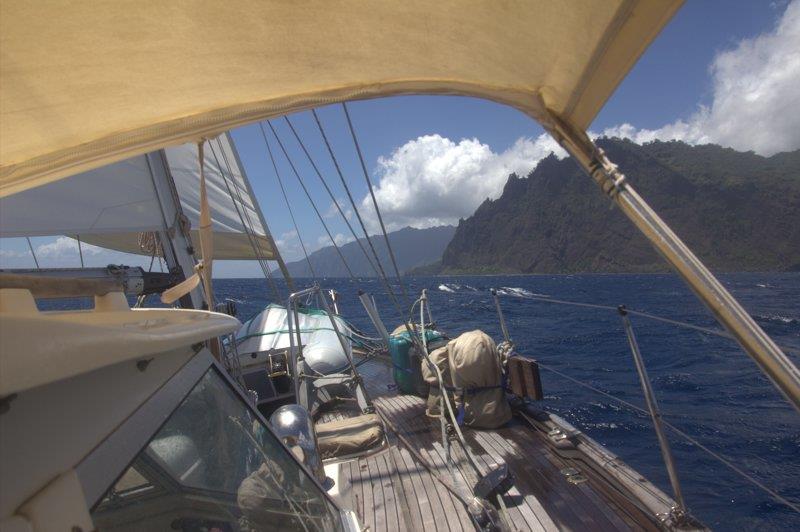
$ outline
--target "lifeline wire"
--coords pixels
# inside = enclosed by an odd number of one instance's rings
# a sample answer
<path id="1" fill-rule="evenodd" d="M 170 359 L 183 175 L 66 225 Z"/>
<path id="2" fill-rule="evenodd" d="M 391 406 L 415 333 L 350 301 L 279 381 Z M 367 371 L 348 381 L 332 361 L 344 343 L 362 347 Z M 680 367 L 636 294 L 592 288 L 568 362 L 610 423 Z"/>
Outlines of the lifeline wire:
<path id="1" fill-rule="evenodd" d="M 283 182 L 277 167 L 276 162 L 264 129 L 263 124 L 259 121 L 259 126 L 277 179 L 289 213 L 308 266 L 312 277 L 316 283 L 317 278 L 301 236 L 289 201 L 284 187 Z"/>
<path id="2" fill-rule="evenodd" d="M 770 495 L 775 499 L 800 514 L 800 507 L 786 499 L 776 492 L 733 464 L 728 460 L 710 449 L 695 439 L 662 418 L 662 423 L 677 434 L 686 440 L 707 453 L 728 467 L 743 478 Z M 649 413 L 645 410 L 629 402 L 614 396 L 597 388 L 571 377 L 549 366 L 537 361 L 538 366 L 551 372 L 580 386 L 602 395 L 611 400 L 645 415 L 649 418 Z"/>
<path id="3" fill-rule="evenodd" d="M 649 313 L 625 308 L 629 314 L 660 322 L 694 330 L 712 335 L 736 341 L 730 334 L 722 330 L 695 325 L 688 323 L 659 316 Z M 531 295 L 520 295 L 521 298 L 550 303 L 571 306 L 613 311 L 618 313 L 618 308 L 613 306 L 576 302 Z M 790 348 L 792 347 L 778 346 L 785 351 L 800 355 L 800 349 Z"/>

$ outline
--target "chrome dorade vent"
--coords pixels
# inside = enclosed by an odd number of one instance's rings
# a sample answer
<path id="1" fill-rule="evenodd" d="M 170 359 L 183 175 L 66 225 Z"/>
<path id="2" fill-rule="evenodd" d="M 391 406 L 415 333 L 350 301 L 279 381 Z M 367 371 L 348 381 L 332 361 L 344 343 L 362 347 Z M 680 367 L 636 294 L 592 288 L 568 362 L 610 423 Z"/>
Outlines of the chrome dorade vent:
<path id="1" fill-rule="evenodd" d="M 275 434 L 294 455 L 300 461 L 305 464 L 323 486 L 327 488 L 333 483 L 326 477 L 319 451 L 316 434 L 312 418 L 305 408 L 297 404 L 288 404 L 277 409 L 270 418 L 270 424 Z"/>

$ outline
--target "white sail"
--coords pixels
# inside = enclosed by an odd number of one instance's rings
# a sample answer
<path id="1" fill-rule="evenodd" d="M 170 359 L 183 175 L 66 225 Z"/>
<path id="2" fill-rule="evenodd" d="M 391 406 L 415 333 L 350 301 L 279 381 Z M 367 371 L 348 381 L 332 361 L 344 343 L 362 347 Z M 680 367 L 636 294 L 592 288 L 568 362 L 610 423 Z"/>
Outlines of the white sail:
<path id="1" fill-rule="evenodd" d="M 139 233 L 173 227 L 176 220 L 164 220 L 153 182 L 152 168 L 145 156 L 139 156 L 101 168 L 85 172 L 33 189 L 28 190 L 0 199 L 0 237 L 43 236 L 64 235 L 74 237 L 78 235 L 85 242 L 106 248 L 132 253 L 143 253 L 138 243 Z M 224 135 L 208 141 L 205 151 L 205 168 L 215 247 L 215 259 L 274 259 L 275 255 L 267 229 L 262 221 L 257 202 L 253 197 L 229 137 Z M 196 230 L 199 225 L 199 167 L 196 144 L 187 144 L 166 149 L 162 152 L 174 181 L 183 212 L 189 221 L 194 243 L 200 242 Z"/>
<path id="2" fill-rule="evenodd" d="M 103 168 L 89 171 L 66 179 L 0 199 L 0 237 L 107 234 L 156 230 L 161 228 L 163 224 L 159 206 L 146 157 L 138 156 Z"/>

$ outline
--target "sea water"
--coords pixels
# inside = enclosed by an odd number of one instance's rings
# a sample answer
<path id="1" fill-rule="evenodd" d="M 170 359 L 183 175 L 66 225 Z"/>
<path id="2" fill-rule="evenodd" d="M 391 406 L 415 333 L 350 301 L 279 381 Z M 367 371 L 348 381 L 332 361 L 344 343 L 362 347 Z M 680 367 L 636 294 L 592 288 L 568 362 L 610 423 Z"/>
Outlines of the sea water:
<path id="1" fill-rule="evenodd" d="M 704 327 L 719 326 L 676 275 L 572 275 L 421 277 L 404 279 L 409 298 L 415 299 L 426 288 L 436 326 L 453 335 L 479 328 L 502 340 L 498 318 L 489 290 L 497 288 L 510 334 L 519 352 L 580 381 L 644 408 L 642 392 L 619 315 L 616 311 L 546 303 L 549 298 L 616 307 L 620 305 Z M 659 404 L 665 419 L 794 503 L 800 505 L 800 416 L 760 372 L 753 361 L 731 340 L 631 315 L 631 320 Z M 800 516 L 672 432 L 668 432 L 686 502 L 692 513 L 716 530 L 800 530 Z M 669 494 L 671 489 L 650 418 L 543 369 L 544 408 L 559 415 L 587 433 Z M 721 275 L 721 280 L 775 342 L 794 350 L 789 356 L 800 364 L 800 274 L 745 273 Z M 356 294 L 360 288 L 374 296 L 388 330 L 403 322 L 396 308 L 385 295 L 382 283 L 375 279 L 321 279 L 319 285 L 338 291 L 340 313 L 367 333 L 376 334 Z M 264 279 L 219 279 L 214 281 L 217 298 L 235 301 L 242 322 L 276 299 Z M 285 304 L 286 286 L 279 282 L 280 302 Z M 311 279 L 296 279 L 298 288 L 311 284 Z M 401 294 L 396 281 L 392 289 Z"/>
<path id="2" fill-rule="evenodd" d="M 417 298 L 423 288 L 427 290 L 435 324 L 453 336 L 472 329 L 482 329 L 499 341 L 503 338 L 489 288 L 497 288 L 509 330 L 519 352 L 626 401 L 645 407 L 642 393 L 620 318 L 614 311 L 558 305 L 541 301 L 548 298 L 613 306 L 620 305 L 705 327 L 719 326 L 678 277 L 671 275 L 591 275 L 572 275 L 421 277 L 405 279 L 409 298 Z M 659 405 L 665 419 L 796 504 L 800 504 L 800 416 L 760 372 L 753 361 L 731 340 L 638 317 L 630 316 Z M 687 505 L 694 514 L 712 528 L 722 530 L 800 530 L 800 516 L 759 490 L 699 449 L 668 432 Z M 597 440 L 670 495 L 671 489 L 650 419 L 548 371 L 542 371 L 545 399 L 540 406 L 561 416 Z M 798 364 L 800 348 L 800 274 L 721 274 L 723 283 L 776 342 L 796 350 L 790 356 Z M 362 330 L 375 333 L 356 295 L 359 287 L 374 296 L 389 331 L 402 322 L 378 280 L 323 279 L 319 285 L 338 291 L 340 312 Z M 217 296 L 236 299 L 243 320 L 273 299 L 264 280 L 216 280 Z M 282 299 L 286 297 L 285 285 L 280 285 Z M 303 278 L 298 285 L 312 282 Z"/>

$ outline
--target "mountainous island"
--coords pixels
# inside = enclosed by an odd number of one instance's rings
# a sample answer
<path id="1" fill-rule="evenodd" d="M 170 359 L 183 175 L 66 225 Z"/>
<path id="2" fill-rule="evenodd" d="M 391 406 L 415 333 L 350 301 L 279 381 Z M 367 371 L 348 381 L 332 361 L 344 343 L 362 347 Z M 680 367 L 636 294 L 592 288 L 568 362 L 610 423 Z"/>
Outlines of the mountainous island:
<path id="1" fill-rule="evenodd" d="M 402 273 L 437 261 L 441 258 L 443 251 L 454 235 L 456 228 L 452 226 L 440 226 L 426 229 L 405 228 L 388 234 L 389 241 L 398 262 L 398 267 Z M 309 254 L 309 260 L 317 276 L 326 277 L 347 277 L 348 273 L 334 247 L 328 246 Z M 348 264 L 355 275 L 361 277 L 375 276 L 375 272 L 366 260 L 362 251 L 357 243 L 353 241 L 339 247 Z M 388 251 L 382 235 L 369 237 L 388 276 L 394 275 Z M 305 258 L 286 264 L 292 277 L 311 277 L 311 272 Z M 372 259 L 371 251 L 364 239 L 360 240 Z"/>
<path id="2" fill-rule="evenodd" d="M 691 146 L 681 142 L 656 142 L 640 145 L 621 139 L 601 139 L 597 141 L 642 196 L 705 263 L 714 271 L 800 271 L 800 150 L 763 157 L 750 152 L 743 153 L 713 145 Z M 442 258 L 439 273 L 514 273 L 651 272 L 666 271 L 668 267 L 642 235 L 585 174 L 569 159 L 560 160 L 551 154 L 524 179 L 511 174 L 500 199 L 485 201 L 470 218 L 461 221 Z"/>
<path id="3" fill-rule="evenodd" d="M 640 233 L 570 158 L 561 160 L 552 155 L 542 160 L 526 178 L 511 174 L 499 199 L 484 201 L 471 217 L 460 221 L 457 228 L 447 226 L 421 230 L 408 227 L 389 235 L 401 271 L 410 275 L 511 273 L 664 272 L 669 268 Z M 766 157 L 712 145 L 691 146 L 677 141 L 636 144 L 627 140 L 602 138 L 597 141 L 637 190 L 689 246 L 713 271 L 800 271 L 800 150 Z M 319 276 L 344 276 L 348 275 L 332 246 L 311 253 L 309 257 Z M 375 275 L 355 242 L 340 247 L 350 266 L 359 277 Z M 386 269 L 391 267 L 382 236 L 372 238 Z M 297 276 L 310 275 L 304 259 L 289 264 L 290 274 Z"/>

